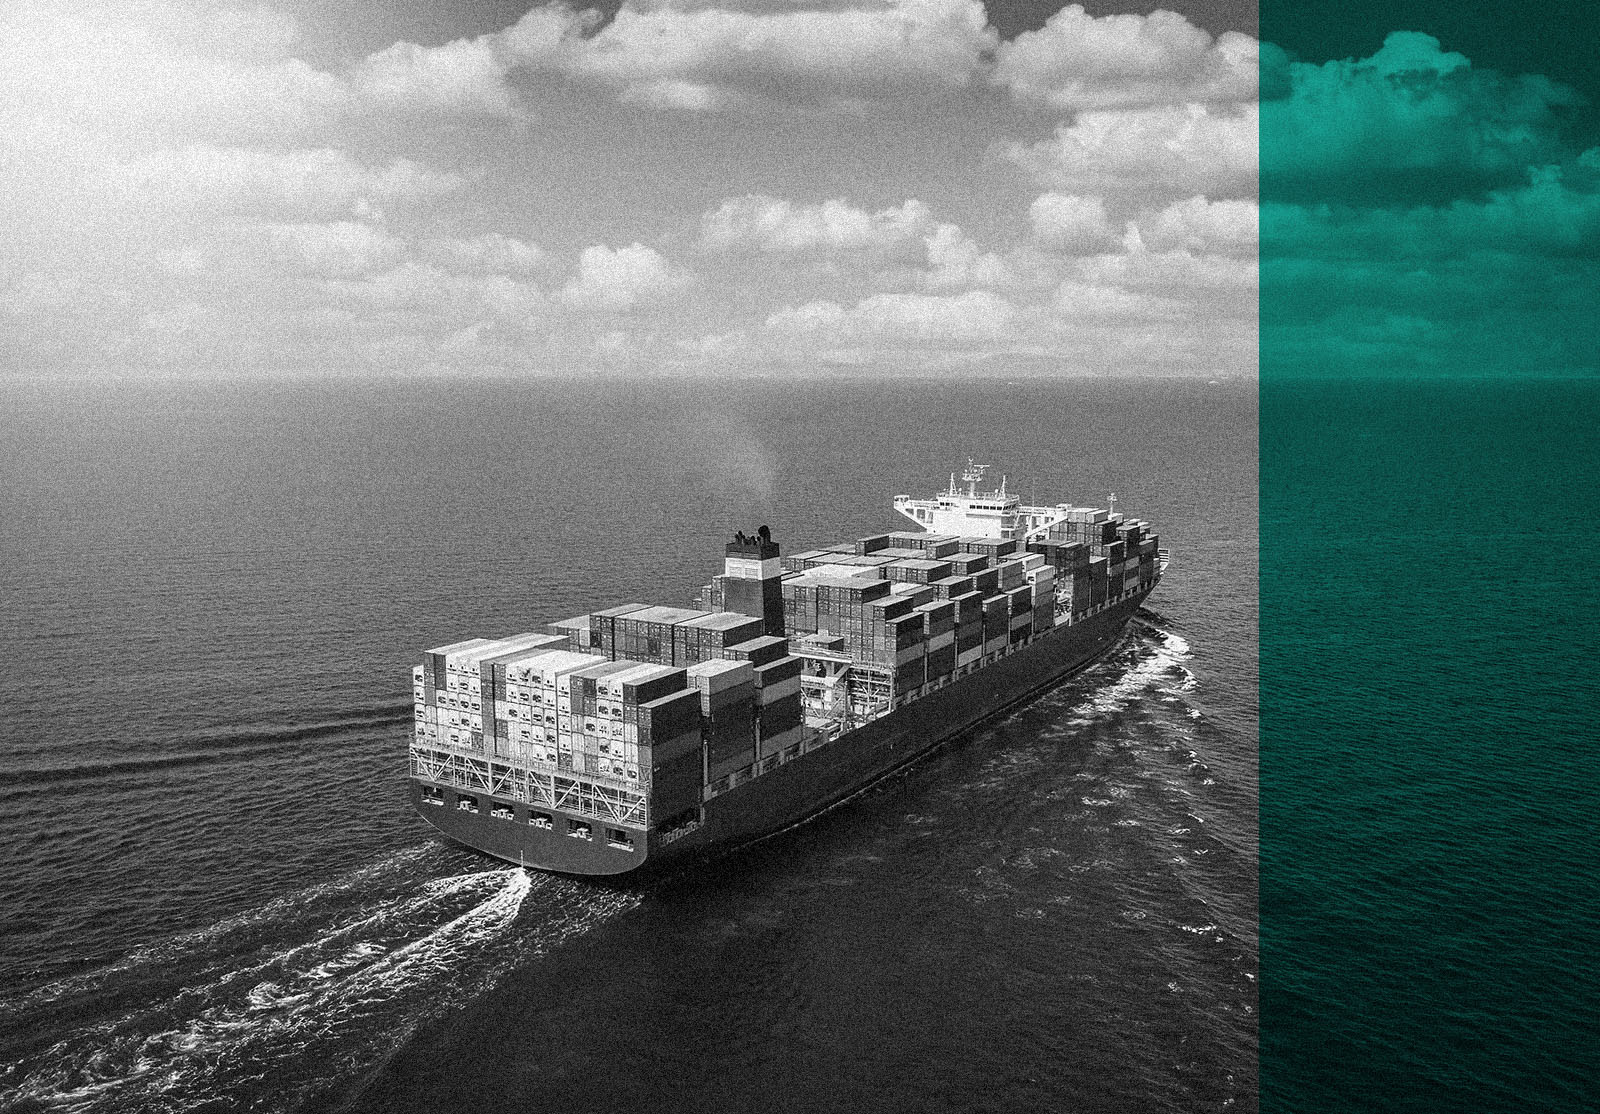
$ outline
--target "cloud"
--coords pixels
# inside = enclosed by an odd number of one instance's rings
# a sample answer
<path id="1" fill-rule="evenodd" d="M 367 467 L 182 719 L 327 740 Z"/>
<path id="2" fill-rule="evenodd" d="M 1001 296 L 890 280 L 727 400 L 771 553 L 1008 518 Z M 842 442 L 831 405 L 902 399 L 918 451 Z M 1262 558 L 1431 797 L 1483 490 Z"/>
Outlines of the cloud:
<path id="1" fill-rule="evenodd" d="M 1021 99 L 1068 111 L 1208 102 L 1245 102 L 1256 97 L 1259 50 L 1256 40 L 1231 31 L 1216 39 L 1174 12 L 1158 10 L 1146 16 L 1126 14 L 1093 18 L 1078 4 L 1055 13 L 1040 30 L 1025 32 L 998 48 L 993 80 Z"/>
<path id="2" fill-rule="evenodd" d="M 1490 191 L 1486 197 L 1457 199 L 1446 204 L 1361 208 L 1343 205 L 1274 203 L 1265 206 L 1264 254 L 1276 259 L 1295 257 L 1358 261 L 1372 267 L 1384 262 L 1411 268 L 1420 262 L 1472 256 L 1488 262 L 1495 256 L 1512 255 L 1537 259 L 1600 256 L 1600 147 L 1586 152 L 1570 163 L 1531 169 L 1523 186 Z"/>
<path id="3" fill-rule="evenodd" d="M 403 41 L 370 56 L 355 73 L 355 86 L 362 99 L 385 110 L 452 112 L 509 117 L 520 115 L 521 107 L 508 84 L 506 51 L 498 48 L 492 35 L 470 40 L 456 40 L 431 49 Z"/>
<path id="4" fill-rule="evenodd" d="M 506 114 L 517 104 L 514 75 L 549 76 L 605 90 L 622 102 L 660 109 L 702 112 L 782 101 L 829 105 L 926 95 L 973 86 L 982 71 L 984 54 L 998 44 L 979 0 L 863 0 L 855 4 L 811 10 L 748 10 L 712 5 L 627 3 L 599 30 L 593 17 L 554 3 L 535 8 L 503 32 L 429 48 L 402 43 L 369 57 L 358 82 L 366 93 L 386 103 Z"/>
<path id="5" fill-rule="evenodd" d="M 1181 321 L 1192 311 L 1184 301 L 1143 293 L 1130 292 L 1114 286 L 1071 280 L 1066 280 L 1055 291 L 1054 308 L 1062 319 L 1069 322 L 1087 319 L 1106 321 Z"/>
<path id="6" fill-rule="evenodd" d="M 1173 204 L 1138 221 L 1137 227 L 1143 243 L 1153 250 L 1179 250 L 1202 254 L 1213 253 L 1255 256 L 1259 238 L 1259 210 L 1256 202 L 1235 200 L 1211 201 L 1202 196 L 1196 196 Z"/>
<path id="7" fill-rule="evenodd" d="M 0 208 L 9 214 L 0 297 L 9 354 L 81 364 L 385 369 L 770 366 L 793 357 L 863 367 L 968 365 L 999 353 L 1126 353 L 1113 328 L 1135 321 L 1151 347 L 1211 335 L 1179 311 L 1233 321 L 1234 264 L 1249 254 L 1237 200 L 1253 196 L 1254 117 L 1234 103 L 1250 41 L 1212 38 L 1171 14 L 1095 20 L 1069 9 L 1038 34 L 1001 46 L 976 0 L 633 0 L 612 19 L 546 2 L 501 31 L 390 46 L 342 63 L 337 42 L 307 42 L 294 18 L 265 7 L 194 0 L 90 0 L 69 10 L 22 0 L 0 9 Z M 1040 112 L 1062 114 L 1049 141 L 996 147 L 996 138 L 1040 136 Z M 762 119 L 683 119 L 722 111 Z M 693 250 L 693 272 L 674 260 Z"/>
<path id="8" fill-rule="evenodd" d="M 1593 309 L 1600 291 L 1600 150 L 1565 150 L 1558 110 L 1570 94 L 1540 77 L 1508 78 L 1479 69 L 1424 35 L 1392 35 L 1373 59 L 1294 69 L 1294 94 L 1262 132 L 1273 142 L 1314 131 L 1318 113 L 1327 116 L 1321 148 L 1282 156 L 1268 180 L 1271 201 L 1261 208 L 1262 360 L 1271 373 L 1594 373 L 1597 369 Z M 1360 139 L 1373 157 L 1359 156 Z"/>
<path id="9" fill-rule="evenodd" d="M 354 278 L 394 267 L 406 256 L 408 246 L 400 238 L 366 223 L 346 220 L 326 223 L 306 223 L 269 226 L 266 231 L 285 257 L 305 273 L 326 278 Z"/>
<path id="10" fill-rule="evenodd" d="M 189 146 L 160 150 L 126 162 L 106 164 L 83 181 L 93 192 L 123 204 L 180 211 L 189 216 L 199 212 L 222 213 L 240 219 L 335 216 L 373 209 L 382 204 L 433 198 L 455 191 L 465 183 L 461 175 L 434 170 L 404 157 L 382 166 L 366 165 L 336 148 L 289 148 Z"/>
<path id="11" fill-rule="evenodd" d="M 574 308 L 610 311 L 626 311 L 647 303 L 665 300 L 681 292 L 693 282 L 691 274 L 669 264 L 657 251 L 638 243 L 615 249 L 602 245 L 586 247 L 580 255 L 577 274 L 560 290 L 561 301 Z"/>
<path id="12" fill-rule="evenodd" d="M 346 100 L 342 81 L 288 54 L 300 35 L 291 17 L 267 9 L 152 0 L 134 4 L 90 3 L 69 6 L 23 0 L 0 9 L 0 119 L 9 131 L 47 135 L 59 144 L 78 136 L 99 146 L 131 142 L 145 147 L 163 137 L 222 144 L 281 137 L 336 115 Z"/>
<path id="13" fill-rule="evenodd" d="M 764 195 L 751 195 L 724 201 L 719 208 L 702 216 L 701 243 L 707 250 L 724 252 L 753 251 L 778 254 L 811 251 L 829 252 L 895 248 L 929 233 L 934 224 L 926 206 L 913 198 L 899 206 L 871 213 L 839 200 L 828 200 L 816 205 L 798 206 L 788 201 Z"/>
<path id="14" fill-rule="evenodd" d="M 874 271 L 880 281 L 901 277 L 928 290 L 943 291 L 971 286 L 1002 286 L 1013 280 L 1007 263 L 997 254 L 985 252 L 954 223 L 936 221 L 928 207 L 915 199 L 873 213 L 836 199 L 813 205 L 800 205 L 761 194 L 726 200 L 718 209 L 702 215 L 701 248 L 714 253 L 792 256 L 807 253 L 827 258 L 827 274 L 836 281 L 849 271 L 836 257 L 855 254 L 858 275 Z"/>
<path id="15" fill-rule="evenodd" d="M 1015 281 L 1010 266 L 1002 257 L 994 253 L 985 252 L 955 224 L 939 224 L 924 240 L 927 251 L 928 268 L 919 279 L 925 288 L 939 291 L 966 287 L 1004 287 Z"/>
<path id="16" fill-rule="evenodd" d="M 835 343 L 843 339 L 885 338 L 902 342 L 963 342 L 994 341 L 1004 338 L 1017 318 L 1016 308 L 1003 297 L 987 291 L 970 291 L 959 295 L 881 294 L 864 299 L 848 310 L 830 301 L 820 301 L 782 310 L 767 318 L 767 329 L 794 337 L 803 336 Z"/>
<path id="17" fill-rule="evenodd" d="M 1191 104 L 1122 111 L 1088 111 L 1077 114 L 1072 122 L 1058 127 L 1053 139 L 1029 145 L 1014 142 L 1000 147 L 1002 157 L 1026 169 L 1042 185 L 1082 195 L 1123 195 L 1140 198 L 1187 196 L 1253 197 L 1256 193 L 1258 108 L 1253 105 L 1224 110 Z"/>
<path id="18" fill-rule="evenodd" d="M 446 263 L 454 270 L 476 273 L 492 273 L 527 276 L 545 270 L 549 264 L 548 254 L 537 246 L 522 239 L 497 232 L 489 232 L 470 237 L 433 239 L 423 244 L 423 250 Z"/>
<path id="19" fill-rule="evenodd" d="M 1151 251 L 1144 248 L 1135 231 L 1132 249 L 1122 253 L 1097 256 L 1080 261 L 1073 272 L 1084 281 L 1126 289 L 1149 291 L 1190 301 L 1232 301 L 1240 311 L 1247 306 L 1253 315 L 1259 268 L 1254 258 L 1238 258 L 1186 250 Z"/>
<path id="20" fill-rule="evenodd" d="M 1370 59 L 1289 64 L 1288 96 L 1263 102 L 1261 121 L 1262 178 L 1273 196 L 1283 200 L 1339 197 L 1362 203 L 1382 205 L 1396 200 L 1442 200 L 1471 191 L 1519 181 L 1528 166 L 1551 161 L 1562 153 L 1563 110 L 1578 103 L 1576 92 L 1539 75 L 1509 77 L 1473 66 L 1462 54 L 1444 51 L 1436 38 L 1415 32 L 1394 32 Z"/>
<path id="21" fill-rule="evenodd" d="M 1034 237 L 1044 247 L 1073 254 L 1092 254 L 1108 250 L 1117 243 L 1117 234 L 1110 224 L 1104 200 L 1096 196 L 1088 197 L 1056 193 L 1047 193 L 1040 196 L 1030 205 L 1029 215 Z"/>

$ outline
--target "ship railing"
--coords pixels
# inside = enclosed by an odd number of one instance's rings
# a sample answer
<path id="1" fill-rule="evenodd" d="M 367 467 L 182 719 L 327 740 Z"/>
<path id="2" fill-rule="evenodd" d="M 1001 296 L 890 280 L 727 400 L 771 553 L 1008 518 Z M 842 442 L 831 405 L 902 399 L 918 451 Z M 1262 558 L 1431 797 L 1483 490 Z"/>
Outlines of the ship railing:
<path id="1" fill-rule="evenodd" d="M 581 775 L 527 769 L 507 763 L 456 753 L 411 747 L 410 773 L 413 777 L 485 795 L 545 806 L 622 824 L 646 826 L 648 816 L 646 792 L 626 787 L 606 785 Z"/>

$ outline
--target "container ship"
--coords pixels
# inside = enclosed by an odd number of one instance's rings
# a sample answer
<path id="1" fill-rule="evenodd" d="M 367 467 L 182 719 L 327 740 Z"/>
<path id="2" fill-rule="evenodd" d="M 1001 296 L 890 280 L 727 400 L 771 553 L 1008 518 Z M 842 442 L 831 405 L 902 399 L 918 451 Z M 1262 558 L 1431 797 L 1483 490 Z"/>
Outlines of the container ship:
<path id="1" fill-rule="evenodd" d="M 783 555 L 765 525 L 726 544 L 722 573 L 701 589 L 693 609 L 627 602 L 502 639 L 476 638 L 428 650 L 413 671 L 415 726 L 409 753 L 409 799 L 427 822 L 454 841 L 527 868 L 583 875 L 612 875 L 707 857 L 796 825 L 851 796 L 955 735 L 1042 692 L 1108 651 L 1162 576 L 1169 558 L 1146 523 L 1097 506 L 1023 506 L 1005 487 L 980 491 L 986 466 L 969 463 L 961 481 L 929 500 L 897 495 L 893 507 L 918 527 Z"/>

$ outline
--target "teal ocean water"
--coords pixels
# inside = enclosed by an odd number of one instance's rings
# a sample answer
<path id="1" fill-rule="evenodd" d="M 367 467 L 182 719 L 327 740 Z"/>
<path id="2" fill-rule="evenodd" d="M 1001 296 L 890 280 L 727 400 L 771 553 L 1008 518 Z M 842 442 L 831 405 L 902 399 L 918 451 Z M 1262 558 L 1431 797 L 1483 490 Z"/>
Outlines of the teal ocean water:
<path id="1" fill-rule="evenodd" d="M 1285 1111 L 1592 1110 L 1600 873 L 1594 860 L 1600 803 L 1594 654 L 1600 593 L 1596 588 L 1600 383 L 1579 381 L 1263 382 L 1261 393 L 1262 1088 L 1263 1109 Z"/>

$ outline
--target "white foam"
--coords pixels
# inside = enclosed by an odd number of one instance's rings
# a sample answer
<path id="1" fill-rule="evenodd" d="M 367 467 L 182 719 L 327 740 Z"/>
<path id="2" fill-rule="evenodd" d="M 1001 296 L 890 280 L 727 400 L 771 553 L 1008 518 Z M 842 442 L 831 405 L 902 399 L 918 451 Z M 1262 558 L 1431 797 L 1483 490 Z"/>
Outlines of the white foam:
<path id="1" fill-rule="evenodd" d="M 517 959 L 537 953 L 636 902 L 635 898 L 513 868 L 423 880 L 403 894 L 370 904 L 318 928 L 306 939 L 231 969 L 206 983 L 178 988 L 118 1017 L 78 1030 L 51 1047 L 18 1091 L 54 1109 L 179 1109 L 227 1093 L 230 1083 L 271 1081 L 281 1102 L 320 1083 L 315 1065 L 332 1057 L 349 1066 L 373 1062 L 419 1024 L 483 990 Z M 547 921 L 513 932 L 524 902 L 537 885 L 555 899 Z"/>
<path id="2" fill-rule="evenodd" d="M 1072 708 L 1069 713 L 1069 725 L 1082 725 L 1123 710 L 1137 698 L 1153 688 L 1167 692 L 1182 692 L 1194 688 L 1194 677 L 1185 664 L 1191 653 L 1190 645 L 1181 636 L 1147 624 L 1141 624 L 1140 629 L 1156 635 L 1156 642 L 1144 649 L 1142 655 L 1113 683 L 1092 693 L 1087 700 Z M 1163 678 L 1177 674 L 1180 682 L 1174 689 L 1160 689 L 1158 684 Z"/>
<path id="3" fill-rule="evenodd" d="M 134 970 L 167 967 L 176 961 L 214 949 L 213 945 L 232 934 L 284 918 L 285 914 L 299 914 L 330 898 L 354 892 L 370 890 L 379 878 L 405 870 L 439 845 L 433 843 L 401 849 L 330 880 L 286 894 L 259 907 L 230 916 L 207 926 L 136 948 L 122 958 L 102 968 L 49 983 L 16 1000 L 0 1003 L 0 1017 L 99 987 L 117 975 Z"/>

